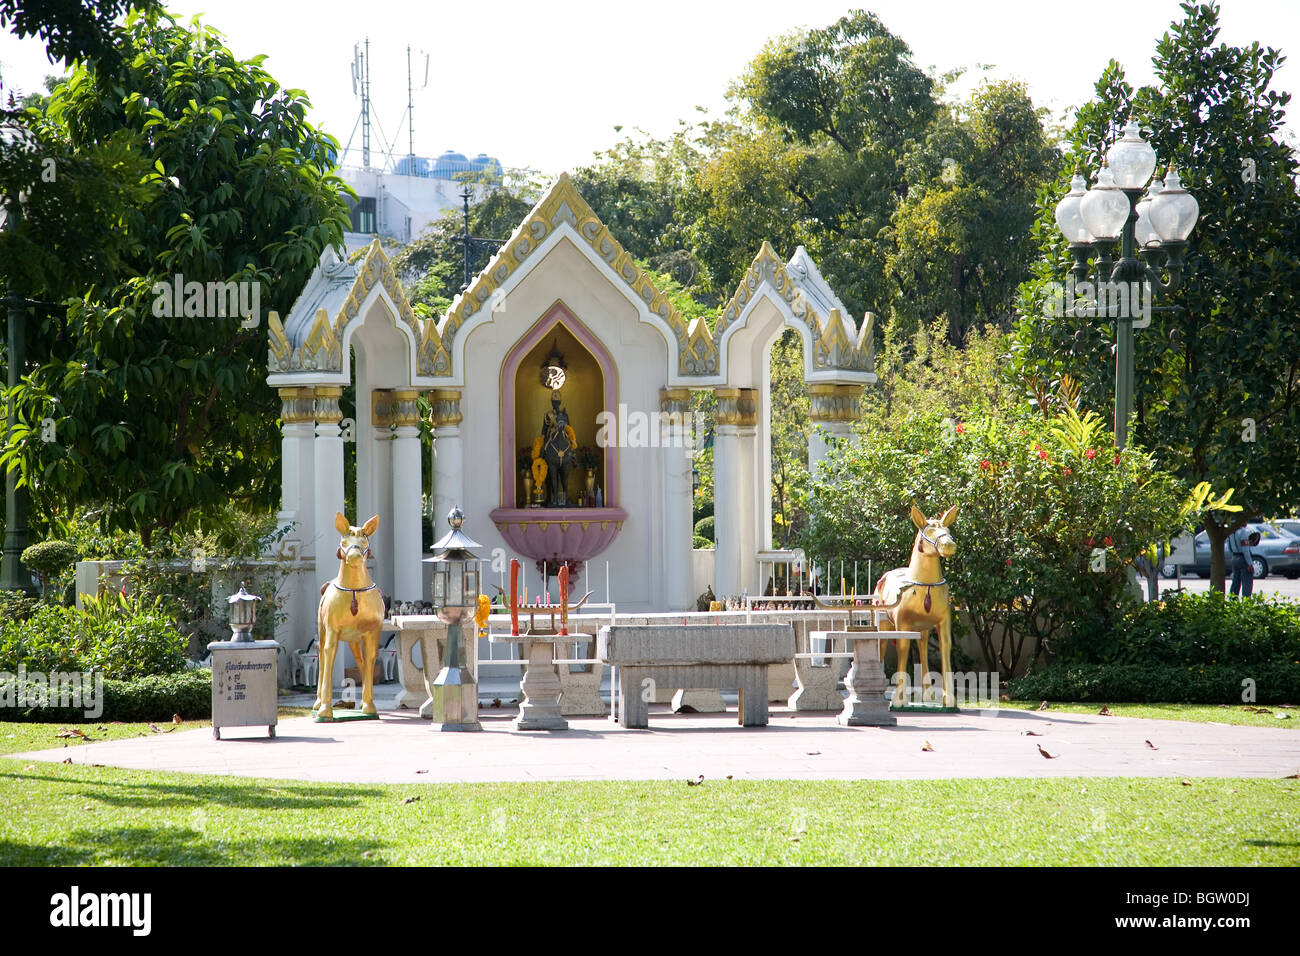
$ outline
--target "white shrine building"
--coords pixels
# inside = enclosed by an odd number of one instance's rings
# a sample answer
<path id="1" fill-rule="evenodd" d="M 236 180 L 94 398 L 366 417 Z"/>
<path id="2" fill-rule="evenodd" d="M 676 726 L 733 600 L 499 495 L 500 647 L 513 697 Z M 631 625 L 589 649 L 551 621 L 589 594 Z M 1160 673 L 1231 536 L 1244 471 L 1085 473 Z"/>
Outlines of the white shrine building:
<path id="1" fill-rule="evenodd" d="M 334 515 L 344 508 L 345 455 L 356 455 L 356 524 L 379 513 L 371 573 L 385 594 L 400 600 L 428 599 L 429 583 L 422 552 L 423 488 L 430 468 L 435 539 L 447 531 L 442 517 L 456 504 L 465 510 L 465 531 L 482 545 L 483 558 L 519 557 L 536 588 L 535 562 L 571 562 L 582 577 L 577 594 L 591 587 L 603 598 L 605 561 L 610 565 L 610 598 L 623 612 L 693 609 L 692 451 L 686 438 L 692 390 L 713 389 L 717 400 L 714 446 L 715 550 L 710 584 L 717 596 L 761 591 L 759 553 L 771 548 L 769 363 L 771 346 L 787 327 L 799 332 L 812 410 L 811 465 L 826 455 L 828 437 L 847 438 L 864 386 L 875 381 L 870 312 L 859 329 L 801 246 L 786 263 L 765 243 L 712 327 L 698 319 L 689 325 L 588 206 L 567 176 L 562 175 L 443 318 L 425 321 L 414 314 L 378 241 L 345 261 L 327 249 L 286 319 L 270 315 L 268 384 L 282 396 L 282 522 L 294 525 L 280 552 L 296 568 L 283 587 L 289 619 L 276 636 L 291 651 L 314 638 L 319 585 L 336 571 Z M 559 355 L 567 369 L 559 395 L 579 445 L 597 449 L 594 484 L 603 498 L 599 507 L 528 507 L 520 459 L 538 436 L 553 395 L 539 373 Z M 623 414 L 679 413 L 658 420 L 663 432 L 646 447 L 598 446 L 599 413 Z M 421 442 L 418 399 L 422 392 L 430 399 L 433 448 Z M 345 443 L 340 398 L 348 385 L 355 389 L 355 420 Z M 584 497 L 585 470 L 574 466 L 569 485 L 572 497 Z"/>

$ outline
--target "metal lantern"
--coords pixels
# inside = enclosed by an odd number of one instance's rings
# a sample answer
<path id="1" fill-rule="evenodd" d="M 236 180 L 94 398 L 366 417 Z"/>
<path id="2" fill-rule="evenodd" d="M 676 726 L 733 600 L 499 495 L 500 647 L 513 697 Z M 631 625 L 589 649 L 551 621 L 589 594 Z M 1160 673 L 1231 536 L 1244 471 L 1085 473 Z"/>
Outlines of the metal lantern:
<path id="1" fill-rule="evenodd" d="M 436 615 L 449 626 L 444 664 L 432 686 L 434 728 L 441 731 L 477 731 L 482 729 L 477 719 L 477 688 L 473 673 L 467 674 L 460 661 L 461 622 L 477 604 L 480 578 L 479 558 L 470 550 L 481 546 L 461 531 L 465 515 L 459 507 L 454 507 L 446 517 L 452 530 L 433 546 L 438 553 L 424 561 L 433 565 L 432 587 Z"/>
<path id="2" fill-rule="evenodd" d="M 259 596 L 249 594 L 245 588 L 245 583 L 241 582 L 239 591 L 228 598 L 232 636 L 231 640 L 235 642 L 253 642 L 252 631 L 257 619 L 258 607 L 263 599 Z"/>

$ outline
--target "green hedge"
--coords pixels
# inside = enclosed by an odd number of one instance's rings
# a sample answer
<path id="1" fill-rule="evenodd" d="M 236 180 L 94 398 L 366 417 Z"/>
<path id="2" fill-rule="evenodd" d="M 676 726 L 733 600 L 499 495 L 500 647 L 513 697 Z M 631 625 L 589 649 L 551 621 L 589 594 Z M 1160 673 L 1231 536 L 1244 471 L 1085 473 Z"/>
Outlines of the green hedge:
<path id="1" fill-rule="evenodd" d="M 170 721 L 175 713 L 187 720 L 211 717 L 211 671 L 204 669 L 163 676 L 149 676 L 126 681 L 108 680 L 103 681 L 103 712 L 96 718 L 87 718 L 85 709 L 54 706 L 0 706 L 0 722 L 83 722 L 89 719 L 101 721 Z M 8 673 L 0 682 L 0 701 L 7 702 L 20 700 L 17 678 Z M 30 700 L 33 694 L 25 691 L 22 696 Z"/>
<path id="2" fill-rule="evenodd" d="M 1300 605 L 1258 595 L 1244 600 L 1228 599 L 1216 591 L 1199 594 L 1183 593 L 1162 601 L 1141 604 L 1127 609 L 1112 629 L 1073 642 L 1053 664 L 1009 683 L 1008 692 L 1013 698 L 1091 701 L 1224 703 L 1300 703 Z M 1253 689 L 1242 681 L 1254 681 Z"/>
<path id="3" fill-rule="evenodd" d="M 1054 664 L 1037 673 L 1014 679 L 1006 686 L 1008 697 L 1019 700 L 1043 700 L 1147 703 L 1152 702 L 1221 704 L 1261 703 L 1272 704 L 1300 702 L 1300 664 L 1292 663 L 1271 666 L 1266 670 L 1236 665 L 1214 665 L 1183 667 L 1155 663 L 1149 664 Z M 1246 694 L 1245 679 L 1254 681 L 1253 694 Z"/>

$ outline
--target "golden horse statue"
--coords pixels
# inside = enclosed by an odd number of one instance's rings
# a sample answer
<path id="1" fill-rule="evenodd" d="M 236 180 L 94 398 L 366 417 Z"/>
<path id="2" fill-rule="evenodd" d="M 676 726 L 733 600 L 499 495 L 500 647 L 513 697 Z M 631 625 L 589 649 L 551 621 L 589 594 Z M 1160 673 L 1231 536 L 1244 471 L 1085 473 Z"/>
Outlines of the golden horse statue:
<path id="1" fill-rule="evenodd" d="M 342 537 L 338 551 L 340 566 L 335 579 L 322 585 L 318 610 L 319 660 L 318 694 L 313 707 L 313 717 L 318 721 L 332 721 L 333 662 L 341 641 L 349 644 L 358 663 L 363 682 L 363 701 L 361 713 L 378 716 L 373 700 L 374 669 L 385 611 L 383 597 L 377 585 L 370 579 L 365 563 L 370 553 L 369 538 L 377 528 L 379 517 L 375 515 L 360 527 L 350 525 L 341 511 L 336 517 L 336 528 Z"/>
<path id="2" fill-rule="evenodd" d="M 942 707 L 954 707 L 950 656 L 952 599 L 939 561 L 956 553 L 956 543 L 949 527 L 958 515 L 959 505 L 954 505 L 939 518 L 927 519 L 914 504 L 911 509 L 911 518 L 918 529 L 908 567 L 889 571 L 879 579 L 874 592 L 877 603 L 892 606 L 888 614 L 894 629 L 921 632 L 919 651 L 922 675 L 929 674 L 927 656 L 929 633 L 936 629 L 939 637 L 943 685 Z M 903 705 L 910 640 L 897 640 L 895 644 L 898 657 L 893 702 L 897 707 Z"/>

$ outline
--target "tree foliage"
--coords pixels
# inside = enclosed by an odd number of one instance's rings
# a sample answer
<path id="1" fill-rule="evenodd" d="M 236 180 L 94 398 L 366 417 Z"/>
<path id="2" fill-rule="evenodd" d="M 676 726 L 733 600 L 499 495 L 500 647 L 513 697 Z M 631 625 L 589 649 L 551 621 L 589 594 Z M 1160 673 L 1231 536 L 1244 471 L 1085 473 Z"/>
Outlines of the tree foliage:
<path id="1" fill-rule="evenodd" d="M 1269 88 L 1283 58 L 1278 51 L 1257 44 L 1235 48 L 1217 42 L 1219 6 L 1183 4 L 1185 17 L 1158 41 L 1153 61 L 1159 85 L 1133 90 L 1113 60 L 1097 83 L 1095 99 L 1080 109 L 1070 136 L 1072 159 L 1095 171 L 1101 153 L 1131 116 L 1150 128 L 1161 171 L 1173 164 L 1200 205 L 1200 218 L 1188 246 L 1182 289 L 1166 299 L 1178 309 L 1154 315 L 1150 328 L 1135 332 L 1135 437 L 1189 486 L 1207 480 L 1215 489 L 1234 488 L 1242 513 L 1206 510 L 1202 515 L 1211 543 L 1213 585 L 1223 589 L 1222 544 L 1227 532 L 1249 520 L 1292 508 L 1300 493 L 1300 322 L 1300 239 L 1296 157 L 1281 138 L 1283 110 L 1290 96 Z M 1113 400 L 1113 321 L 1084 326 L 1047 317 L 1042 306 L 1047 281 L 1063 276 L 1064 244 L 1052 224 L 1052 204 L 1067 189 L 1064 172 L 1051 193 L 1044 195 L 1035 234 L 1045 259 L 1022 292 L 1024 317 L 1017 326 L 1016 373 L 1047 383 L 1066 371 L 1081 382 L 1087 403 L 1104 406 Z"/>
<path id="2" fill-rule="evenodd" d="M 70 306 L 29 329 L 29 369 L 10 398 L 17 415 L 1 463 L 19 468 L 40 513 L 66 515 L 79 505 L 98 503 L 109 527 L 136 527 L 144 536 L 185 523 L 232 497 L 259 507 L 269 507 L 278 490 L 277 398 L 264 384 L 266 311 L 287 312 L 326 245 L 340 245 L 347 220 L 341 181 L 329 173 L 338 144 L 305 121 L 308 102 L 302 91 L 282 89 L 262 67 L 262 56 L 240 62 L 223 46 L 220 33 L 198 22 L 130 16 L 115 41 L 130 53 L 126 66 L 114 69 L 82 63 L 52 96 L 45 121 L 77 157 L 98 154 L 113 144 L 148 163 L 147 192 L 132 215 L 82 221 L 85 234 L 125 232 L 124 251 L 96 262 L 98 283 L 89 287 L 73 268 L 61 283 L 53 267 L 42 272 L 38 292 Z M 259 293 L 258 313 L 247 322 L 239 315 L 160 314 L 157 285 L 180 275 L 185 283 L 242 282 Z M 63 200 L 62 181 L 44 185 L 54 208 Z M 57 440 L 42 440 L 42 420 L 55 423 Z M 75 266 L 72 255 L 54 250 L 50 262 Z"/>

